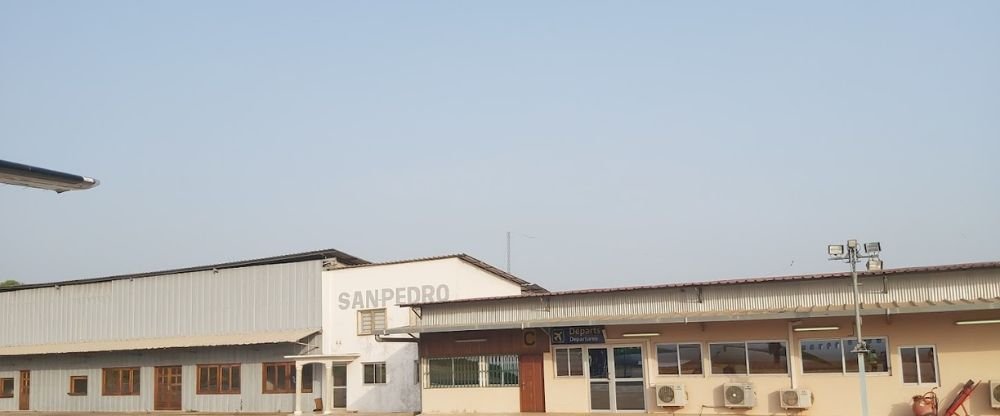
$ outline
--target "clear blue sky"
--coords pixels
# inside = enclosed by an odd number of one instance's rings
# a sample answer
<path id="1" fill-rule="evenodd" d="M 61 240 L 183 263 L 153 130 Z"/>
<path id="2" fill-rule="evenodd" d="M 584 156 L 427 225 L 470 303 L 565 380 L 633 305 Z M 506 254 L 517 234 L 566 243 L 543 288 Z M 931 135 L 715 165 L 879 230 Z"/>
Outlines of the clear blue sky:
<path id="1" fill-rule="evenodd" d="M 332 247 L 375 261 L 464 252 L 503 267 L 506 231 L 513 231 L 513 273 L 555 290 L 841 270 L 847 266 L 826 261 L 825 244 L 852 238 L 882 240 L 888 267 L 1000 260 L 1000 1 L 931 2 L 293 2 L 53 2 L 0 0 L 0 158 L 100 178 L 98 189 L 61 194 L 0 185 L 0 277 L 40 282 L 181 267 Z"/>

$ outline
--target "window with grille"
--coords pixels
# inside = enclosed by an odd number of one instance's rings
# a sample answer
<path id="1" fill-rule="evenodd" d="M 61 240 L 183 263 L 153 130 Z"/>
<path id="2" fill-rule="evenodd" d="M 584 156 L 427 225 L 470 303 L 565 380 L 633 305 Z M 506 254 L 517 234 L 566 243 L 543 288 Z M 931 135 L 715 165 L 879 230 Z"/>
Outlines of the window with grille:
<path id="1" fill-rule="evenodd" d="M 197 365 L 197 394 L 239 394 L 241 387 L 241 379 L 240 364 L 209 364 L 209 365 Z"/>
<path id="2" fill-rule="evenodd" d="M 102 369 L 103 375 L 103 390 L 102 394 L 106 396 L 123 395 L 139 395 L 140 391 L 140 368 L 135 367 L 129 368 L 106 368 Z"/>
<path id="3" fill-rule="evenodd" d="M 379 309 L 374 309 L 358 311 L 358 335 L 373 335 L 381 332 L 386 329 L 386 309 L 383 308 Z"/>
<path id="4" fill-rule="evenodd" d="M 432 388 L 467 387 L 498 387 L 519 386 L 518 355 L 491 355 L 487 356 L 455 357 L 449 358 L 434 358 L 426 359 L 425 378 L 424 376 L 425 387 Z"/>

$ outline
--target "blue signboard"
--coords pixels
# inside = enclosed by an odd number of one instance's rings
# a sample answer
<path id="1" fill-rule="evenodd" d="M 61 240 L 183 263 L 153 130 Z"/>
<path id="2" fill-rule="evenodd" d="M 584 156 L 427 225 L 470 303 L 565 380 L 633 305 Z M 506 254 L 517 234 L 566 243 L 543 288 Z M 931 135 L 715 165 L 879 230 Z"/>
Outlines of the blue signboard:
<path id="1" fill-rule="evenodd" d="M 551 328 L 551 344 L 597 344 L 605 342 L 603 326 L 576 326 L 572 327 L 565 327 Z"/>

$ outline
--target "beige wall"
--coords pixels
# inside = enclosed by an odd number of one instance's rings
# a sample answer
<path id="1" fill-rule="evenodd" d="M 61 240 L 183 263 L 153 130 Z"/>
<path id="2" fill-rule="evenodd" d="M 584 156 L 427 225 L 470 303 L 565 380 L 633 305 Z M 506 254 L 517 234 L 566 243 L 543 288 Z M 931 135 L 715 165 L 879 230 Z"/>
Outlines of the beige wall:
<path id="1" fill-rule="evenodd" d="M 803 319 L 801 326 L 840 326 L 836 331 L 794 333 L 790 346 L 789 365 L 800 388 L 812 389 L 815 402 L 811 410 L 794 413 L 781 409 L 778 398 L 778 389 L 791 387 L 791 375 L 737 375 L 657 376 L 655 343 L 697 342 L 702 344 L 703 364 L 706 373 L 710 372 L 708 342 L 789 340 L 789 320 L 757 321 L 735 321 L 701 324 L 612 326 L 607 328 L 608 343 L 642 344 L 645 360 L 648 412 L 664 412 L 677 415 L 743 414 L 748 415 L 789 414 L 824 416 L 860 414 L 857 374 L 802 374 L 798 340 L 805 339 L 849 337 L 853 332 L 853 319 L 839 318 Z M 888 338 L 890 374 L 869 374 L 868 381 L 870 414 L 910 416 L 911 396 L 924 393 L 936 385 L 907 386 L 902 383 L 899 346 L 932 345 L 936 347 L 939 367 L 939 393 L 942 412 L 967 379 L 982 380 L 985 385 L 980 387 L 966 403 L 971 415 L 1000 415 L 1000 409 L 990 408 L 988 385 L 990 379 L 1000 380 L 1000 325 L 955 326 L 955 320 L 998 318 L 1000 311 L 983 311 L 865 317 L 863 332 L 866 337 L 884 336 Z M 586 377 L 555 377 L 551 353 L 545 353 L 546 412 L 589 412 L 589 391 Z M 462 411 L 495 412 L 484 407 L 489 401 L 476 401 L 481 393 L 443 389 L 443 396 L 433 389 L 424 389 L 425 412 Z M 757 392 L 757 406 L 752 409 L 735 411 L 717 407 L 723 405 L 721 385 L 727 382 L 752 382 Z M 652 387 L 658 383 L 684 383 L 690 399 L 686 407 L 678 409 L 657 408 Z M 623 339 L 621 334 L 626 332 L 660 332 L 660 336 L 648 339 Z M 511 401 L 516 412 L 516 388 Z M 427 402 L 433 394 L 433 402 Z"/>
<path id="2" fill-rule="evenodd" d="M 519 392 L 519 387 L 485 387 L 481 388 L 424 388 L 422 392 L 423 413 L 516 413 L 520 411 Z"/>

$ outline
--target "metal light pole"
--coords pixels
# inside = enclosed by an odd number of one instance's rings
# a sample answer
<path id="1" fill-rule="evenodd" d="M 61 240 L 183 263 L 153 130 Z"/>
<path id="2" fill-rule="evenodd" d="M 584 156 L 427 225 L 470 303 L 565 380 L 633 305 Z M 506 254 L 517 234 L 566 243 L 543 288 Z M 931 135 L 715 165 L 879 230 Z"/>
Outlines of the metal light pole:
<path id="1" fill-rule="evenodd" d="M 856 344 L 852 352 L 857 354 L 860 390 L 861 416 L 869 416 L 865 361 L 865 357 L 870 351 L 862 336 L 862 323 L 860 311 L 861 306 L 856 265 L 860 258 L 865 258 L 869 259 L 866 265 L 869 271 L 882 270 L 882 262 L 879 258 L 880 243 L 876 242 L 866 243 L 864 247 L 864 254 L 858 252 L 858 241 L 853 239 L 847 241 L 847 248 L 846 253 L 843 245 L 828 245 L 828 253 L 831 261 L 844 261 L 850 264 L 855 308 L 855 331 L 857 339 Z"/>

